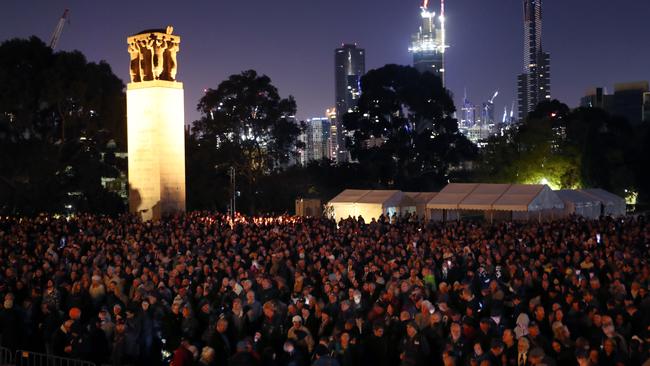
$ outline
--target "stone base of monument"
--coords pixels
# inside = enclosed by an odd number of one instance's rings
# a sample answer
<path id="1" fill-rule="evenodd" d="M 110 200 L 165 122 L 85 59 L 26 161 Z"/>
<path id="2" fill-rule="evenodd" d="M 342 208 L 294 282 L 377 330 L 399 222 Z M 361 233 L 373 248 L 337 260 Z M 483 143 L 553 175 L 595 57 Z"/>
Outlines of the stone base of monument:
<path id="1" fill-rule="evenodd" d="M 175 81 L 155 80 L 127 84 L 128 146 L 129 212 L 139 214 L 143 220 L 158 220 L 162 215 L 185 211 L 185 159 L 184 136 L 184 97 L 183 84 Z"/>

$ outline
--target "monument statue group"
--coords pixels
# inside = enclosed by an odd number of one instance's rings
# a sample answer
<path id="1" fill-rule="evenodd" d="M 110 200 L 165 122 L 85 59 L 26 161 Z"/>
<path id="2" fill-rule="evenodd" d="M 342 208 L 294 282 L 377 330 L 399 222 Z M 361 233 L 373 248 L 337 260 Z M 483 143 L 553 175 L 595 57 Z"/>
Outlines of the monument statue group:
<path id="1" fill-rule="evenodd" d="M 146 30 L 127 38 L 128 50 L 130 57 L 130 73 L 131 81 L 127 86 L 127 115 L 129 206 L 130 212 L 138 214 L 144 220 L 157 220 L 165 215 L 185 211 L 185 200 L 184 97 L 183 84 L 176 80 L 178 67 L 177 55 L 179 51 L 180 37 L 172 34 L 173 28 L 169 26 L 165 29 Z"/>
<path id="2" fill-rule="evenodd" d="M 144 31 L 127 39 L 128 45 L 128 50 L 131 59 L 130 66 L 130 72 L 131 82 L 136 82 L 158 80 L 175 81 L 177 70 L 177 61 L 176 56 L 179 49 L 180 37 L 173 35 L 173 27 L 169 26 L 164 30 Z"/>

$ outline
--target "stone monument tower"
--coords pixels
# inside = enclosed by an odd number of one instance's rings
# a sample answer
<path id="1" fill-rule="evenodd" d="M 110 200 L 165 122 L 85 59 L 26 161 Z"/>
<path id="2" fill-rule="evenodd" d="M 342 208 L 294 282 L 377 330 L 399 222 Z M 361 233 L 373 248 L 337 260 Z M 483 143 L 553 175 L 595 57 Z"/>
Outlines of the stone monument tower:
<path id="1" fill-rule="evenodd" d="M 129 185 L 129 212 L 140 214 L 143 220 L 158 220 L 162 215 L 185 211 L 185 160 L 184 137 L 184 93 L 182 83 L 175 81 L 178 67 L 176 54 L 179 50 L 180 37 L 173 35 L 173 28 L 170 26 L 165 29 L 146 30 L 127 38 L 129 56 L 131 81 L 127 86 L 128 175 Z"/>

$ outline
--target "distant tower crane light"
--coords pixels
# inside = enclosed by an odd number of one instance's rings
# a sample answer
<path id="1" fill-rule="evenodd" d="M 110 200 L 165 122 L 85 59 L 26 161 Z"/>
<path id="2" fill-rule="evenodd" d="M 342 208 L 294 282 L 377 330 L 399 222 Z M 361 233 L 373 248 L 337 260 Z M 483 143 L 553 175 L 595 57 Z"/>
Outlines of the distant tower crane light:
<path id="1" fill-rule="evenodd" d="M 49 47 L 53 50 L 55 49 L 57 45 L 63 30 L 64 26 L 66 22 L 69 22 L 69 9 L 65 9 L 52 35 L 49 45 Z"/>

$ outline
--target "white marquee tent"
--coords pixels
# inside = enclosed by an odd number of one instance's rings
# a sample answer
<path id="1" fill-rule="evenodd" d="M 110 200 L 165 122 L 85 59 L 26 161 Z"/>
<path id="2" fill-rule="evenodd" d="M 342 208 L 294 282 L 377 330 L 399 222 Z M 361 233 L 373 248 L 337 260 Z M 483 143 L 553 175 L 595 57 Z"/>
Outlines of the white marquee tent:
<path id="1" fill-rule="evenodd" d="M 458 204 L 458 208 L 462 210 L 471 210 L 488 211 L 493 209 L 494 203 L 506 193 L 511 186 L 510 184 L 479 184 Z"/>
<path id="2" fill-rule="evenodd" d="M 405 198 L 404 202 L 400 205 L 402 213 L 408 213 L 415 214 L 420 217 L 428 218 L 426 208 L 427 203 L 437 195 L 437 192 L 404 192 Z"/>
<path id="3" fill-rule="evenodd" d="M 437 221 L 456 220 L 460 218 L 459 203 L 473 191 L 478 185 L 473 183 L 451 183 L 445 187 L 434 197 L 427 203 L 426 208 L 430 219 Z"/>
<path id="4" fill-rule="evenodd" d="M 595 188 L 593 189 L 584 189 L 580 191 L 593 197 L 600 201 L 601 205 L 600 210 L 600 214 L 607 216 L 621 216 L 626 214 L 626 204 L 625 199 L 602 189 Z"/>
<path id="5" fill-rule="evenodd" d="M 565 204 L 565 215 L 576 215 L 591 219 L 595 219 L 600 216 L 601 204 L 600 200 L 593 196 L 577 190 L 565 189 L 567 190 L 559 190 L 555 192 Z"/>
<path id="6" fill-rule="evenodd" d="M 507 219 L 536 219 L 560 217 L 564 208 L 564 202 L 546 185 L 500 184 L 480 184 L 452 183 L 447 186 L 427 204 L 427 208 L 433 220 L 453 220 L 459 218 L 464 212 L 482 211 L 483 215 L 491 219 L 495 217 Z"/>
<path id="7" fill-rule="evenodd" d="M 356 217 L 356 206 L 355 208 L 356 201 L 362 197 L 370 191 L 368 190 L 360 190 L 349 189 L 345 190 L 328 202 L 328 206 L 331 207 L 334 218 L 337 220 L 351 216 L 352 217 Z"/>
<path id="8" fill-rule="evenodd" d="M 347 189 L 332 199 L 327 205 L 331 208 L 334 219 L 338 220 L 350 217 L 363 217 L 366 222 L 379 218 L 382 214 L 387 215 L 400 214 L 402 205 L 409 206 L 414 205 L 410 199 L 405 196 L 403 192 L 396 190 L 353 190 Z"/>
<path id="9" fill-rule="evenodd" d="M 498 211 L 508 211 L 512 212 L 512 219 L 526 219 L 537 218 L 540 220 L 543 218 L 549 219 L 557 218 L 563 215 L 564 209 L 564 204 L 554 191 L 547 185 L 536 185 L 514 184 L 493 204 L 493 210 Z"/>

